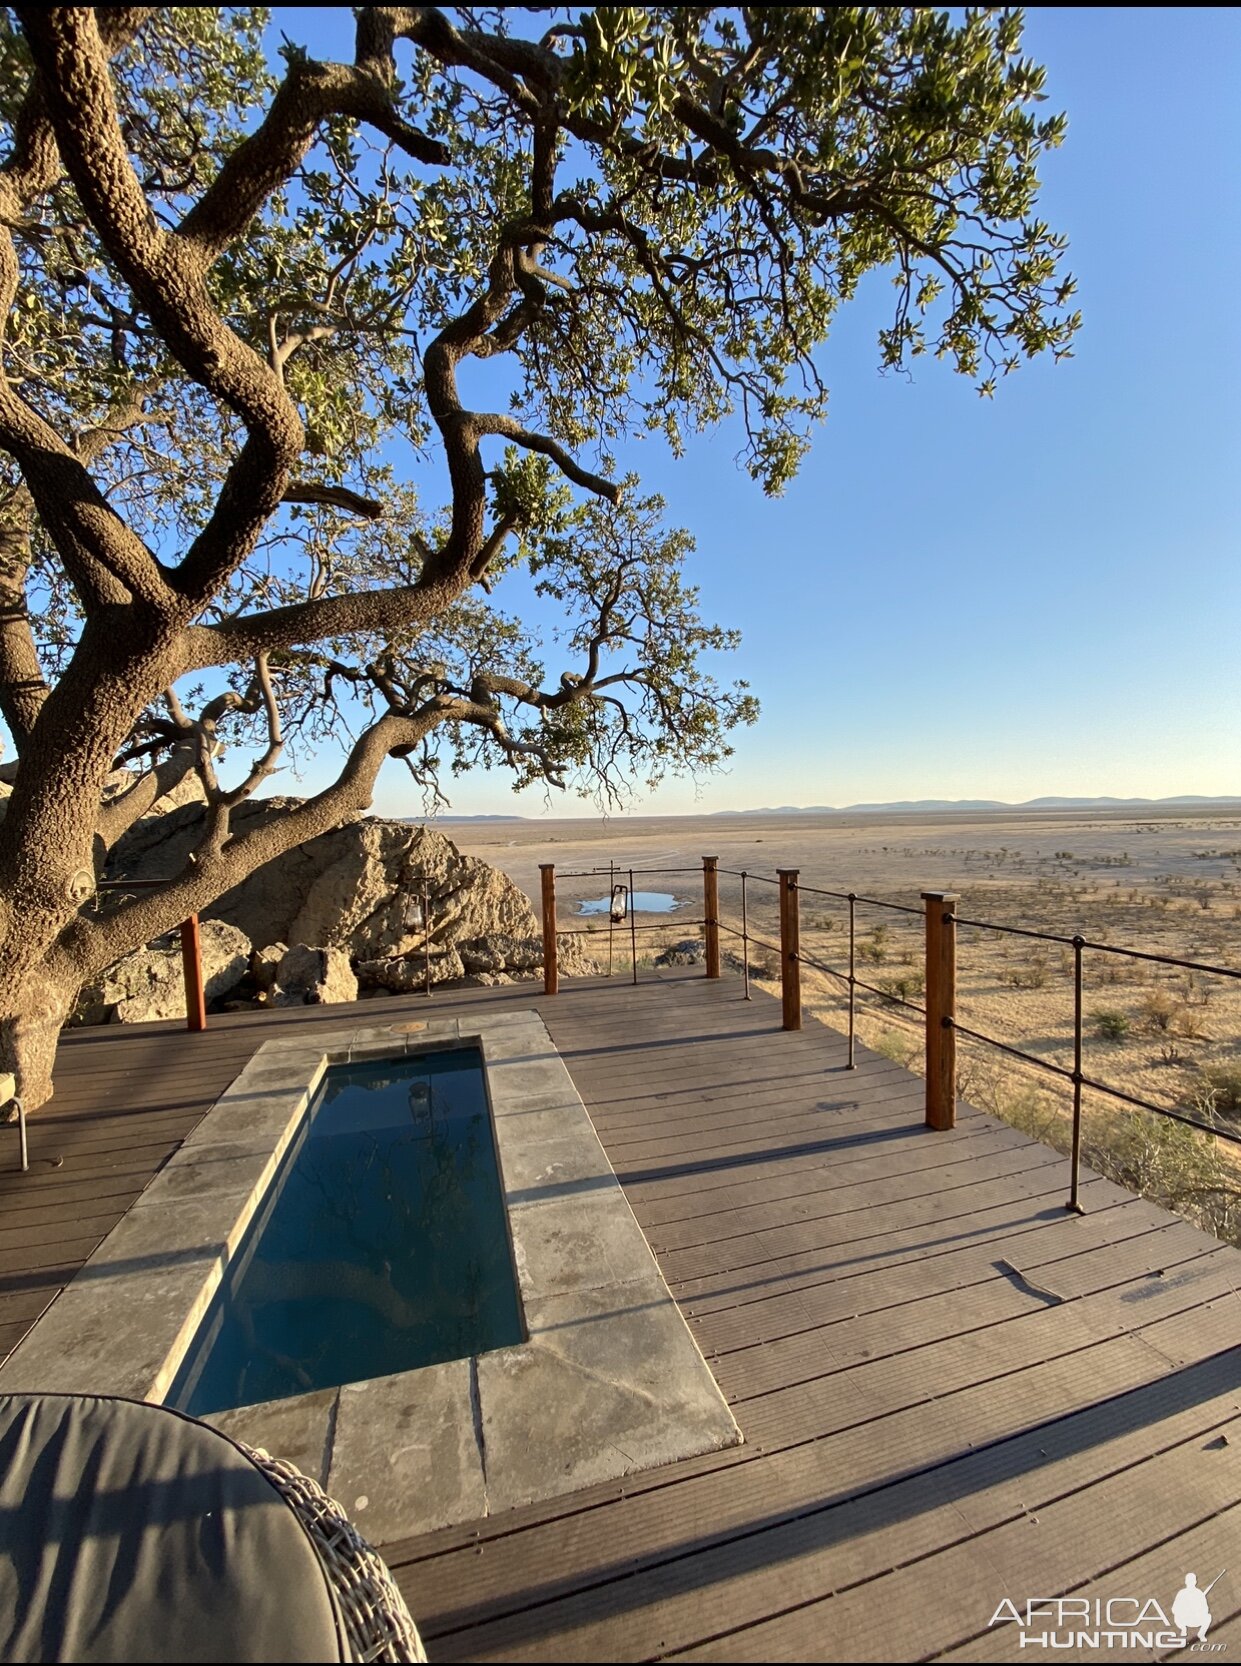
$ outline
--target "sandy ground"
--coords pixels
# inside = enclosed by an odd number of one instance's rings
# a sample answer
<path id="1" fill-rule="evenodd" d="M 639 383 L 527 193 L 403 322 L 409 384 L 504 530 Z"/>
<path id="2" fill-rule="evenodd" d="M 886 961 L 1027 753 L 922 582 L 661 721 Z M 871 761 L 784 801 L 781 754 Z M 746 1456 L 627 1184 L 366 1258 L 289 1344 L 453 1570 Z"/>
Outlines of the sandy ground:
<path id="1" fill-rule="evenodd" d="M 653 818 L 606 822 L 554 820 L 443 824 L 460 846 L 505 870 L 538 903 L 540 862 L 555 862 L 561 929 L 590 927 L 589 948 L 607 964 L 608 924 L 577 916 L 580 901 L 607 894 L 609 877 L 562 877 L 616 862 L 618 880 L 641 890 L 671 890 L 683 906 L 662 922 L 641 915 L 638 948 L 639 967 L 668 942 L 700 936 L 702 854 L 720 857 L 722 919 L 736 929 L 740 924 L 743 870 L 750 935 L 772 944 L 777 934 L 775 869 L 799 868 L 803 954 L 842 970 L 847 967 L 847 904 L 815 893 L 816 887 L 917 906 L 922 889 L 955 890 L 961 916 L 1241 969 L 1241 818 L 1232 807 L 1188 811 L 1073 811 Z M 1084 958 L 1085 1072 L 1157 1103 L 1194 1110 L 1209 1095 L 1226 1110 L 1231 1070 L 1241 1094 L 1241 981 L 1086 950 Z M 1069 947 L 962 927 L 959 936 L 959 1017 L 964 1024 L 1061 1064 L 1072 1064 L 1072 952 Z M 922 919 L 859 903 L 857 909 L 858 975 L 895 997 L 918 1001 L 922 987 Z M 961 1090 L 1000 1109 L 1015 1092 L 1057 1105 L 1061 1090 L 1055 1078 L 1032 1067 L 1007 1064 L 993 1049 L 962 1047 Z M 869 997 L 858 1013 L 861 1038 L 918 1068 L 922 1022 L 890 999 Z M 842 1028 L 847 1021 L 832 978 L 807 968 L 803 993 L 808 1012 Z M 612 938 L 613 969 L 629 971 L 628 927 Z M 769 951 L 751 942 L 748 959 L 756 972 L 777 970 Z M 724 942 L 740 958 L 741 940 L 726 932 Z"/>

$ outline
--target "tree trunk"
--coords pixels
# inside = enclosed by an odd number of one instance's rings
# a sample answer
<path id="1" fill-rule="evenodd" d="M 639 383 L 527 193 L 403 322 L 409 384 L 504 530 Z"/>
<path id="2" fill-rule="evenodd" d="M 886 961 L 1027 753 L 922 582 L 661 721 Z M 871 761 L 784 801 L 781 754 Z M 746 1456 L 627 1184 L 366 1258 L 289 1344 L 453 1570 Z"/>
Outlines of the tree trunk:
<path id="1" fill-rule="evenodd" d="M 16 1092 L 28 1109 L 38 1106 L 52 1096 L 52 1074 L 60 1031 L 76 997 L 76 990 L 61 989 L 46 973 L 35 972 L 23 984 L 13 1013 L 0 1016 L 0 1072 L 12 1072 L 16 1078 Z"/>

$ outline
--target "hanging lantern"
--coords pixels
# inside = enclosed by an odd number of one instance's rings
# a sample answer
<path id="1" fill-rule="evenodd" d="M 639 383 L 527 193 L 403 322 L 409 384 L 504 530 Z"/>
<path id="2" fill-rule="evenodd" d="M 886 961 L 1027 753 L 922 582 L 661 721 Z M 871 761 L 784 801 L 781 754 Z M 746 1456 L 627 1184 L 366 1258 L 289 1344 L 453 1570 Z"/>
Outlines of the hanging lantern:
<path id="1" fill-rule="evenodd" d="M 404 923 L 408 930 L 415 931 L 421 931 L 426 924 L 424 907 L 422 895 L 417 894 L 407 894 L 405 901 L 404 914 Z"/>
<path id="2" fill-rule="evenodd" d="M 613 886 L 611 894 L 610 916 L 612 923 L 621 923 L 626 919 L 628 912 L 629 895 L 628 888 L 624 885 L 618 884 Z"/>

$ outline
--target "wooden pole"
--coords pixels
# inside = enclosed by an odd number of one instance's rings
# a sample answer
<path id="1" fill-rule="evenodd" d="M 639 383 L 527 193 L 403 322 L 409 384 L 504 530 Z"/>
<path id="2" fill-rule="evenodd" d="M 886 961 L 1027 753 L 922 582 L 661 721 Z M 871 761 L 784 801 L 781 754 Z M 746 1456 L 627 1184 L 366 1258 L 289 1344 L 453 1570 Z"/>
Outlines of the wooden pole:
<path id="1" fill-rule="evenodd" d="M 207 1024 L 205 988 L 202 965 L 199 918 L 196 912 L 181 924 L 180 931 L 186 1004 L 187 1029 L 194 1032 L 206 1031 Z"/>
<path id="2" fill-rule="evenodd" d="M 707 979 L 719 979 L 721 974 L 719 923 L 718 878 L 718 856 L 703 856 L 704 888 L 704 912 L 706 975 Z"/>
<path id="3" fill-rule="evenodd" d="M 779 898 L 783 1029 L 788 1031 L 801 1030 L 801 988 L 800 983 L 798 869 L 777 869 L 779 880 Z"/>
<path id="4" fill-rule="evenodd" d="M 956 1098 L 955 1065 L 956 941 L 956 894 L 942 892 L 923 892 L 926 928 L 926 1125 L 934 1130 L 949 1130 L 955 1126 Z"/>
<path id="5" fill-rule="evenodd" d="M 558 994 L 557 925 L 554 864 L 540 864 L 542 887 L 541 891 L 544 970 L 544 989 L 547 996 Z"/>

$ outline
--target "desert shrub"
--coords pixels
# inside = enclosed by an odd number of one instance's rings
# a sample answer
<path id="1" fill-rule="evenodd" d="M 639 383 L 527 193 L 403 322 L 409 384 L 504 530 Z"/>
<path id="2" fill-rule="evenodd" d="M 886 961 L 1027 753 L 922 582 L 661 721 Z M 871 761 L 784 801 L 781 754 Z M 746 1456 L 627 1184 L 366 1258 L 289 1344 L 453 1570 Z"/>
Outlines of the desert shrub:
<path id="1" fill-rule="evenodd" d="M 1166 989 L 1153 989 L 1145 995 L 1140 1006 L 1140 1012 L 1145 1023 L 1152 1032 L 1166 1033 L 1173 1028 L 1174 1022 L 1181 1009 L 1181 1004 Z"/>
<path id="2" fill-rule="evenodd" d="M 1206 982 L 1200 982 L 1198 975 L 1189 970 L 1183 979 L 1184 999 L 1187 1005 L 1205 1006 L 1209 1004 L 1212 996 L 1212 986 Z"/>
<path id="3" fill-rule="evenodd" d="M 1100 1114 L 1089 1117 L 1084 1132 L 1083 1155 L 1087 1164 L 1131 1190 L 1185 1216 L 1219 1236 L 1235 1243 L 1241 1234 L 1241 1188 L 1234 1170 L 1221 1154 L 1217 1140 L 1171 1119 L 1137 1111 Z"/>
<path id="4" fill-rule="evenodd" d="M 1230 1060 L 1202 1065 L 1200 1072 L 1200 1085 L 1212 1108 L 1224 1114 L 1231 1115 L 1241 1111 L 1241 1060 Z"/>
<path id="5" fill-rule="evenodd" d="M 1131 1028 L 1131 1021 L 1128 1015 L 1116 1009 L 1095 1008 L 1090 1012 L 1089 1017 L 1095 1028 L 1095 1032 L 1101 1039 L 1119 1041 L 1127 1037 Z"/>
<path id="6" fill-rule="evenodd" d="M 856 954 L 861 961 L 871 964 L 882 964 L 887 960 L 890 930 L 886 924 L 880 924 L 874 928 L 869 939 L 860 940 L 856 947 Z"/>
<path id="7" fill-rule="evenodd" d="M 887 977 L 879 980 L 879 987 L 887 994 L 906 1001 L 914 1000 L 925 991 L 925 974 L 920 970 L 912 968 L 909 972 Z"/>
<path id="8" fill-rule="evenodd" d="M 975 1102 L 1005 1122 L 1043 1143 L 1062 1150 L 1068 1150 L 1068 1125 L 1050 1094 L 1035 1085 L 1005 1079 L 993 1073 L 989 1078 L 984 1077 L 974 1089 Z"/>
<path id="9" fill-rule="evenodd" d="M 1176 1033 L 1186 1039 L 1206 1039 L 1206 1034 L 1203 1024 L 1203 1018 L 1200 1012 L 1188 1006 L 1181 1006 L 1175 1015 L 1174 1026 Z"/>
<path id="10" fill-rule="evenodd" d="M 1106 1177 L 1188 1219 L 1229 1243 L 1241 1243 L 1241 1177 L 1213 1137 L 1174 1120 L 1149 1113 L 1092 1109 L 1088 1104 L 1083 1110 L 1083 1163 Z M 963 1096 L 1020 1130 L 1065 1154 L 1071 1149 L 1072 1123 L 1068 1103 L 1033 1084 L 1019 1083 L 995 1071 L 979 1073 Z M 1239 1060 L 1237 1090 L 1241 1095 L 1241 1064 Z"/>

